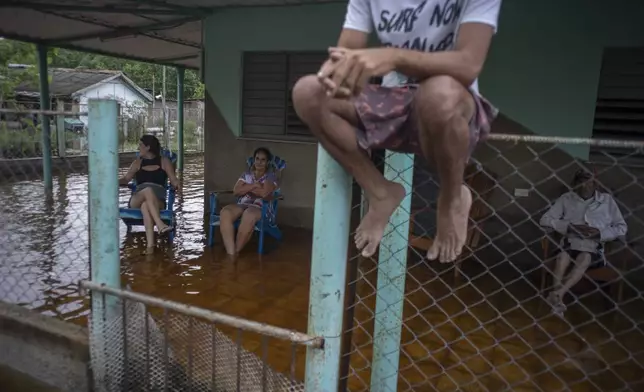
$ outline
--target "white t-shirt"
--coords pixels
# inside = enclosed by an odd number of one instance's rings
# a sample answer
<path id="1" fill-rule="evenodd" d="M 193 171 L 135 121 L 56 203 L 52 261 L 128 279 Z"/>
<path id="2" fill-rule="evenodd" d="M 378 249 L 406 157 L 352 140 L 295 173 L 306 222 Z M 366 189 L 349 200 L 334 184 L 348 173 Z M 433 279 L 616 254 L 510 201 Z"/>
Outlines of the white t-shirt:
<path id="1" fill-rule="evenodd" d="M 383 45 L 429 52 L 453 50 L 455 44 L 459 26 L 464 23 L 472 22 L 483 23 L 493 26 L 496 33 L 501 0 L 350 0 L 348 6 L 344 24 L 344 28 L 370 33 L 375 29 L 380 41 Z M 386 75 L 383 79 L 383 86 L 397 86 L 416 82 L 397 72 L 393 72 Z M 478 92 L 478 79 L 471 86 L 474 91 Z"/>

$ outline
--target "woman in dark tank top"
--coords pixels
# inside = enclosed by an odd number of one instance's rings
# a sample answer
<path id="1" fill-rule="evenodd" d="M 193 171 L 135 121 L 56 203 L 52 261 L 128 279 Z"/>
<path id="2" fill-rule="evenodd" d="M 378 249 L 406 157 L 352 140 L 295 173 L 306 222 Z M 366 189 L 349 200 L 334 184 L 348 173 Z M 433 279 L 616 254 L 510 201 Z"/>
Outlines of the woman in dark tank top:
<path id="1" fill-rule="evenodd" d="M 165 207 L 166 185 L 169 178 L 171 186 L 178 189 L 179 181 L 176 176 L 173 165 L 169 159 L 161 156 L 161 149 L 159 140 L 154 135 L 145 135 L 140 139 L 139 148 L 139 157 L 133 162 L 125 176 L 119 180 L 123 185 L 134 179 L 136 180 L 136 189 L 129 202 L 130 208 L 140 208 L 142 213 L 146 232 L 147 249 L 146 253 L 151 254 L 154 249 L 154 226 L 156 225 L 159 233 L 164 234 L 172 229 L 161 220 L 159 211 Z"/>

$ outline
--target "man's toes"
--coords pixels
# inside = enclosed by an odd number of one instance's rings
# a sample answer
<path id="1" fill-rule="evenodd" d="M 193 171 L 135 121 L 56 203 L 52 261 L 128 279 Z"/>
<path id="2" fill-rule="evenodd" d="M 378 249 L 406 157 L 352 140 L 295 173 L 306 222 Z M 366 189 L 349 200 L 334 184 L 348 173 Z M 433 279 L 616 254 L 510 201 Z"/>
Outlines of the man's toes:
<path id="1" fill-rule="evenodd" d="M 437 245 L 435 241 L 431 246 L 426 255 L 427 259 L 432 260 L 436 260 L 439 256 L 440 249 Z"/>
<path id="2" fill-rule="evenodd" d="M 378 247 L 378 242 L 376 241 L 370 240 L 369 242 L 368 240 L 362 251 L 362 256 L 365 257 L 370 257 L 374 255 Z"/>
<path id="3" fill-rule="evenodd" d="M 458 257 L 462 254 L 464 245 L 462 245 L 459 243 L 454 249 L 453 251 L 455 259 L 456 258 Z"/>
<path id="4" fill-rule="evenodd" d="M 443 249 L 442 253 L 441 260 L 443 263 L 449 263 L 453 262 L 455 258 L 454 255 L 453 251 L 451 247 L 445 246 Z"/>
<path id="5" fill-rule="evenodd" d="M 363 234 L 359 233 L 357 235 L 356 233 L 355 241 L 356 247 L 361 250 L 362 249 L 364 248 L 367 242 L 367 240 L 365 236 Z"/>

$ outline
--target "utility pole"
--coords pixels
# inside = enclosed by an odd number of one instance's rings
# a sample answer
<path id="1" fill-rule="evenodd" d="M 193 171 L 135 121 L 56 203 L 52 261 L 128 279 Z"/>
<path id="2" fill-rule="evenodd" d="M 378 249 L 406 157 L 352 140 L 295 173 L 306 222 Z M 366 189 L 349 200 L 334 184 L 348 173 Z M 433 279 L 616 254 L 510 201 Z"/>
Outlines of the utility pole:
<path id="1" fill-rule="evenodd" d="M 170 144 L 169 126 L 168 121 L 168 114 L 166 104 L 166 66 L 163 66 L 163 70 L 162 75 L 163 75 L 162 84 L 162 99 L 163 121 L 163 125 L 164 139 L 165 147 L 168 148 Z"/>

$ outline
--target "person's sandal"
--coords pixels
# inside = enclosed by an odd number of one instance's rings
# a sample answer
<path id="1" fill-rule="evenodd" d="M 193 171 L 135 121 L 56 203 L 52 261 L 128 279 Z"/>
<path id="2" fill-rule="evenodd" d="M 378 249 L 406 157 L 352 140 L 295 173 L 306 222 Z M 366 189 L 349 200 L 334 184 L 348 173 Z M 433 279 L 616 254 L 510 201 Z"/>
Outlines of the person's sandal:
<path id="1" fill-rule="evenodd" d="M 169 233 L 172 229 L 172 227 L 168 225 L 168 226 L 165 227 L 159 231 L 159 234 L 163 235 L 164 234 Z"/>

